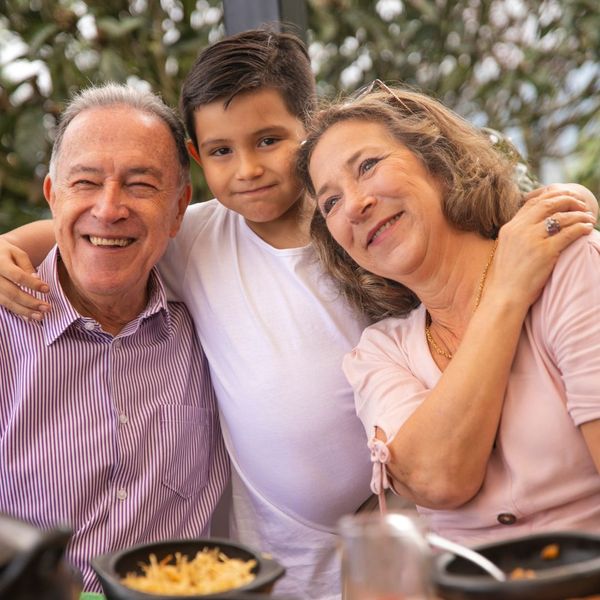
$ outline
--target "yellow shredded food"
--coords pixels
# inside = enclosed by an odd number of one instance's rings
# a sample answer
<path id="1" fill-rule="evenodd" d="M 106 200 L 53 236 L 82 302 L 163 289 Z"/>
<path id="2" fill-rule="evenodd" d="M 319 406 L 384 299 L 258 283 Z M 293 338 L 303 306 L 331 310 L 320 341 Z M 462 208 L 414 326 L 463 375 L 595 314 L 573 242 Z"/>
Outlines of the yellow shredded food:
<path id="1" fill-rule="evenodd" d="M 149 564 L 140 563 L 143 574 L 129 573 L 122 580 L 123 585 L 136 590 L 152 594 L 185 595 L 205 594 L 221 592 L 233 589 L 249 583 L 255 578 L 255 574 L 251 572 L 256 564 L 255 560 L 246 561 L 228 557 L 217 548 L 211 549 L 205 548 L 192 559 L 180 553 L 175 553 L 174 560 L 172 555 L 167 556 L 159 562 L 154 554 L 149 555 Z"/>

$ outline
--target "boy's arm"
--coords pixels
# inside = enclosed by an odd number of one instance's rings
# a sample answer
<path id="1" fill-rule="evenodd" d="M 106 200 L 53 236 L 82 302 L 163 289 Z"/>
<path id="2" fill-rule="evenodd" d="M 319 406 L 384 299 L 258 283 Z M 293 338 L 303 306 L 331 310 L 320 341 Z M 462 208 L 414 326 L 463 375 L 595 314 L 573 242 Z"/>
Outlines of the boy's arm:
<path id="1" fill-rule="evenodd" d="M 51 220 L 31 223 L 0 236 L 0 304 L 4 306 L 16 314 L 38 320 L 43 319 L 43 313 L 50 309 L 50 305 L 37 299 L 21 289 L 22 286 L 46 294 L 49 290 L 48 286 L 37 277 L 34 265 L 38 266 L 55 243 L 54 230 Z"/>

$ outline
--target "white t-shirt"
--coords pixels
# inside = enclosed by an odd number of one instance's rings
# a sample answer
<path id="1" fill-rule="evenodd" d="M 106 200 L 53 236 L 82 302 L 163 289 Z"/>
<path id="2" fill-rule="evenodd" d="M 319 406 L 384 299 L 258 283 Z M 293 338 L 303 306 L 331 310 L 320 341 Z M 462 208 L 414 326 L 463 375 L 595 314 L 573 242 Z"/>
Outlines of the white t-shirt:
<path id="1" fill-rule="evenodd" d="M 170 293 L 187 304 L 207 357 L 219 406 L 223 433 L 233 464 L 233 531 L 239 540 L 271 554 L 288 569 L 276 592 L 316 598 L 340 595 L 340 582 L 335 530 L 338 517 L 355 511 L 369 497 L 370 459 L 365 447 L 365 433 L 355 413 L 353 393 L 341 370 L 342 357 L 357 343 L 365 324 L 356 318 L 323 273 L 312 248 L 274 249 L 250 230 L 241 216 L 214 201 L 189 206 L 181 229 L 159 266 Z"/>

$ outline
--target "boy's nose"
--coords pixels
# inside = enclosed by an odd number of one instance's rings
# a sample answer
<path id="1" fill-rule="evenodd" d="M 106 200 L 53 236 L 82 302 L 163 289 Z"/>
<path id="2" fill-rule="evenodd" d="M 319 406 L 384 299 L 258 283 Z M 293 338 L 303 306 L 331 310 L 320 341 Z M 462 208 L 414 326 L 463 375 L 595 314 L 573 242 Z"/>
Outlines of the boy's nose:
<path id="1" fill-rule="evenodd" d="M 118 184 L 109 182 L 104 184 L 97 196 L 94 204 L 92 208 L 92 215 L 99 220 L 110 223 L 128 217 L 128 210 L 126 206 L 123 202 L 123 192 Z"/>
<path id="2" fill-rule="evenodd" d="M 264 170 L 259 160 L 255 157 L 247 155 L 239 158 L 237 170 L 237 177 L 240 179 L 252 179 L 258 177 L 263 174 Z"/>

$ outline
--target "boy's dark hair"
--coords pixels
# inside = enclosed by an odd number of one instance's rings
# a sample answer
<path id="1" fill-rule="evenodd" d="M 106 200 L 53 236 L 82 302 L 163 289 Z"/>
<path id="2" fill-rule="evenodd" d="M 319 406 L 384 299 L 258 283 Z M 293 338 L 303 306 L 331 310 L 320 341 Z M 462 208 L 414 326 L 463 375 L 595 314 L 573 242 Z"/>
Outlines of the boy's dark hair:
<path id="1" fill-rule="evenodd" d="M 227 37 L 203 49 L 183 82 L 180 98 L 180 109 L 189 135 L 197 150 L 198 144 L 194 123 L 194 110 L 216 100 L 222 100 L 226 109 L 236 95 L 270 87 L 280 93 L 289 112 L 306 124 L 316 102 L 316 86 L 307 49 L 300 39 L 289 33 L 281 33 L 265 28 L 258 28 Z"/>

